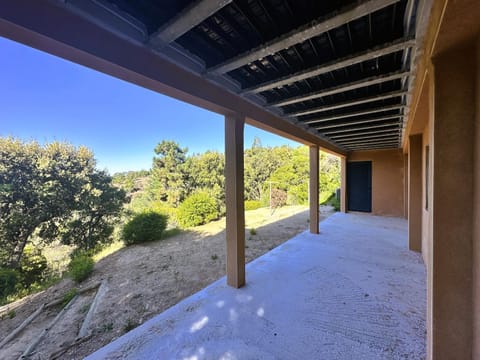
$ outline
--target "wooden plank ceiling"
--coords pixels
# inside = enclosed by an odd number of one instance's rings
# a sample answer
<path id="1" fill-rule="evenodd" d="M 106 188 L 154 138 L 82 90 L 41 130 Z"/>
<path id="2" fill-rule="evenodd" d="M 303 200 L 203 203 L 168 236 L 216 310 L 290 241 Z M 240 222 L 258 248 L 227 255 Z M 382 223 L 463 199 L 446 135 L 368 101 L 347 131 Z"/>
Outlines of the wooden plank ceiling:
<path id="1" fill-rule="evenodd" d="M 347 151 L 392 148 L 399 148 L 402 142 L 405 115 L 408 111 L 408 96 L 415 48 L 414 29 L 416 0 L 406 0 L 219 0 L 68 0 L 69 6 L 80 9 L 89 16 L 99 18 L 96 12 L 107 11 L 139 32 L 145 44 L 153 51 L 265 108 L 270 111 Z M 112 21 L 104 17 L 99 21 Z"/>

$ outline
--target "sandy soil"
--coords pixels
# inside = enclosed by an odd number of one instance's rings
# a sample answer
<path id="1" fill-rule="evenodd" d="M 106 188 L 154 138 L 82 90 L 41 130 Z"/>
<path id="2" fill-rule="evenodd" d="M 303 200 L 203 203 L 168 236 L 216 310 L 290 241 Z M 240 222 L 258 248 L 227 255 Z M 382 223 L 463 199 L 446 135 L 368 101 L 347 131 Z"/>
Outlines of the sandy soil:
<path id="1" fill-rule="evenodd" d="M 92 335 L 73 344 L 95 294 L 94 290 L 81 295 L 40 343 L 30 358 L 35 359 L 59 358 L 64 359 L 80 359 L 185 298 L 225 275 L 225 221 L 222 219 L 158 242 L 124 248 L 98 262 L 91 277 L 78 288 L 85 288 L 105 279 L 107 288 L 100 300 L 89 327 Z M 303 206 L 292 206 L 278 209 L 272 215 L 267 208 L 246 212 L 246 258 L 248 262 L 260 256 L 306 229 L 308 225 L 308 211 Z M 0 340 L 5 337 L 18 326 L 41 305 L 63 296 L 67 291 L 75 286 L 71 280 L 66 279 L 46 291 L 0 308 Z M 46 310 L 31 323 L 28 327 L 0 349 L 0 359 L 17 359 L 26 348 L 55 317 L 61 307 L 57 306 Z M 332 213 L 332 207 L 321 207 L 322 219 Z M 15 317 L 10 319 L 7 315 L 10 310 L 15 310 Z"/>

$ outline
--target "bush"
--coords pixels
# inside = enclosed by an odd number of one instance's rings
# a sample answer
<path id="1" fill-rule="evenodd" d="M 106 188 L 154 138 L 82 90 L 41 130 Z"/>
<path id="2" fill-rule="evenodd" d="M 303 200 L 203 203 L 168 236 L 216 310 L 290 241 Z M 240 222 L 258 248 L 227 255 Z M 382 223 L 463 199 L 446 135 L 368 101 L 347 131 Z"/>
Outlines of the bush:
<path id="1" fill-rule="evenodd" d="M 65 293 L 62 299 L 62 307 L 64 307 L 78 294 L 78 290 L 75 288 L 73 288 L 71 289 Z"/>
<path id="2" fill-rule="evenodd" d="M 178 225 L 177 218 L 177 209 L 167 204 L 160 201 L 156 201 L 154 202 L 153 202 L 146 208 L 142 211 L 150 211 L 166 215 L 168 218 L 168 224 L 172 227 L 174 227 Z"/>
<path id="3" fill-rule="evenodd" d="M 256 200 L 246 200 L 245 203 L 245 209 L 246 211 L 251 210 L 255 210 L 262 207 L 262 203 L 260 201 Z"/>
<path id="4" fill-rule="evenodd" d="M 10 269 L 0 269 L 0 298 L 5 298 L 9 295 L 13 294 L 15 292 L 17 283 L 19 279 L 19 275 L 17 271 Z"/>
<path id="5" fill-rule="evenodd" d="M 122 232 L 122 238 L 126 245 L 130 245 L 149 241 L 160 240 L 163 232 L 166 228 L 169 216 L 152 211 L 148 211 L 136 215 L 124 225 Z"/>
<path id="6" fill-rule="evenodd" d="M 81 282 L 87 278 L 93 270 L 94 265 L 94 261 L 91 256 L 85 255 L 79 255 L 72 259 L 68 267 L 70 276 L 73 280 L 77 282 Z"/>
<path id="7" fill-rule="evenodd" d="M 47 278 L 48 263 L 46 257 L 42 255 L 41 251 L 36 248 L 32 245 L 28 244 L 25 248 L 20 264 L 20 270 L 19 270 L 21 277 L 20 281 L 22 285 L 26 288 L 30 287 L 33 283 L 40 283 Z"/>
<path id="8" fill-rule="evenodd" d="M 274 208 L 278 208 L 286 205 L 287 195 L 288 194 L 284 191 L 279 189 L 272 189 L 271 196 L 271 207 Z"/>
<path id="9" fill-rule="evenodd" d="M 198 192 L 194 193 L 185 199 L 183 203 L 179 207 L 177 216 L 179 224 L 183 227 L 191 227 L 207 223 L 219 217 L 216 201 L 205 192 L 203 191 Z"/>
<path id="10" fill-rule="evenodd" d="M 340 211 L 340 199 L 337 198 L 335 193 L 332 193 L 330 196 L 322 205 L 331 205 L 334 209 L 336 211 Z"/>

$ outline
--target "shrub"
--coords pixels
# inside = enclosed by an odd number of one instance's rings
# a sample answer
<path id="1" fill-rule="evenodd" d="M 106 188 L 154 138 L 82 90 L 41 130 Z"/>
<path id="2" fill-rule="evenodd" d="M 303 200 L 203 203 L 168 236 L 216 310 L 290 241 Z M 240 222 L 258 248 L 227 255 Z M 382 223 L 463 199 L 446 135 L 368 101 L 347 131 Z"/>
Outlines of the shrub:
<path id="1" fill-rule="evenodd" d="M 340 211 L 340 199 L 337 198 L 335 193 L 332 193 L 330 196 L 322 205 L 331 205 L 334 209 L 336 211 Z"/>
<path id="2" fill-rule="evenodd" d="M 62 299 L 62 307 L 64 307 L 78 294 L 78 290 L 75 288 L 73 288 L 71 289 L 65 293 Z"/>
<path id="3" fill-rule="evenodd" d="M 91 256 L 85 255 L 79 255 L 72 259 L 68 267 L 70 276 L 73 280 L 77 282 L 81 282 L 87 278 L 93 270 L 94 265 L 94 261 Z"/>
<path id="4" fill-rule="evenodd" d="M 39 283 L 46 279 L 47 275 L 48 265 L 46 257 L 36 248 L 33 245 L 29 244 L 25 247 L 23 256 L 20 263 L 20 270 L 19 270 L 21 277 L 20 281 L 22 285 L 26 288 L 30 287 L 33 283 Z"/>
<path id="5" fill-rule="evenodd" d="M 207 223 L 219 217 L 216 201 L 205 192 L 203 191 L 198 192 L 194 193 L 185 199 L 183 203 L 179 207 L 177 216 L 179 223 L 182 227 L 191 227 Z"/>
<path id="6" fill-rule="evenodd" d="M 157 213 L 166 215 L 168 218 L 168 224 L 172 227 L 174 227 L 178 225 L 177 216 L 177 209 L 163 202 L 159 201 L 154 201 L 156 202 L 153 202 L 144 210 L 156 212 Z"/>
<path id="7" fill-rule="evenodd" d="M 262 207 L 262 203 L 260 201 L 256 200 L 246 200 L 245 203 L 245 209 L 246 211 L 251 210 L 255 210 Z"/>
<path id="8" fill-rule="evenodd" d="M 9 295 L 13 294 L 15 292 L 17 283 L 19 279 L 19 275 L 17 271 L 10 269 L 0 269 L 0 298 L 5 298 Z"/>
<path id="9" fill-rule="evenodd" d="M 286 205 L 287 195 L 285 191 L 277 189 L 272 189 L 271 196 L 271 207 L 274 208 L 278 208 L 283 206 Z"/>
<path id="10" fill-rule="evenodd" d="M 168 220 L 168 216 L 154 211 L 148 211 L 136 215 L 124 225 L 122 232 L 122 238 L 126 245 L 130 245 L 149 241 L 160 240 L 163 233 L 166 228 Z"/>

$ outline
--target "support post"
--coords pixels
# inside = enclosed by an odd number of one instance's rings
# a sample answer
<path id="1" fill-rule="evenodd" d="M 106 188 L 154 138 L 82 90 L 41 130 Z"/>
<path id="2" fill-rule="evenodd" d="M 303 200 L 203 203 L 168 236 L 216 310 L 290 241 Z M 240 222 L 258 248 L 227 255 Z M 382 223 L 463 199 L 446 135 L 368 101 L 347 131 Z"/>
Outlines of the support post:
<path id="1" fill-rule="evenodd" d="M 309 192 L 310 221 L 310 232 L 313 234 L 319 234 L 319 147 L 314 145 L 310 147 L 309 157 L 310 159 L 310 169 Z"/>
<path id="2" fill-rule="evenodd" d="M 422 248 L 422 164 L 422 134 L 417 135 L 410 135 L 409 140 L 408 169 L 408 202 L 408 235 L 409 249 L 413 251 L 421 252 Z"/>
<path id="3" fill-rule="evenodd" d="M 429 272 L 427 278 L 427 339 L 428 359 L 471 359 L 473 346 L 473 318 L 472 297 L 474 286 L 472 279 L 473 271 L 472 254 L 474 194 L 473 159 L 475 124 L 475 74 L 476 60 L 474 47 L 464 43 L 463 48 L 452 49 L 434 58 L 430 87 L 431 117 L 433 124 L 430 128 L 431 192 L 428 201 L 428 210 L 431 216 L 430 233 L 433 249 L 429 253 Z"/>
<path id="4" fill-rule="evenodd" d="M 408 166 L 409 168 L 409 156 L 408 154 L 404 154 L 404 171 L 403 175 L 404 183 L 404 219 L 408 219 L 409 198 L 409 189 L 408 191 L 409 184 L 408 186 L 409 178 L 409 171 Z"/>
<path id="5" fill-rule="evenodd" d="M 226 234 L 227 256 L 226 262 L 227 284 L 235 288 L 239 288 L 245 285 L 245 226 L 244 203 L 244 129 L 245 119 L 236 113 L 235 115 L 225 116 L 225 181 L 226 203 Z"/>
<path id="6" fill-rule="evenodd" d="M 346 175 L 347 169 L 347 159 L 344 155 L 341 158 L 341 177 L 340 204 L 340 208 L 341 212 L 346 213 L 347 211 L 347 173 Z"/>

